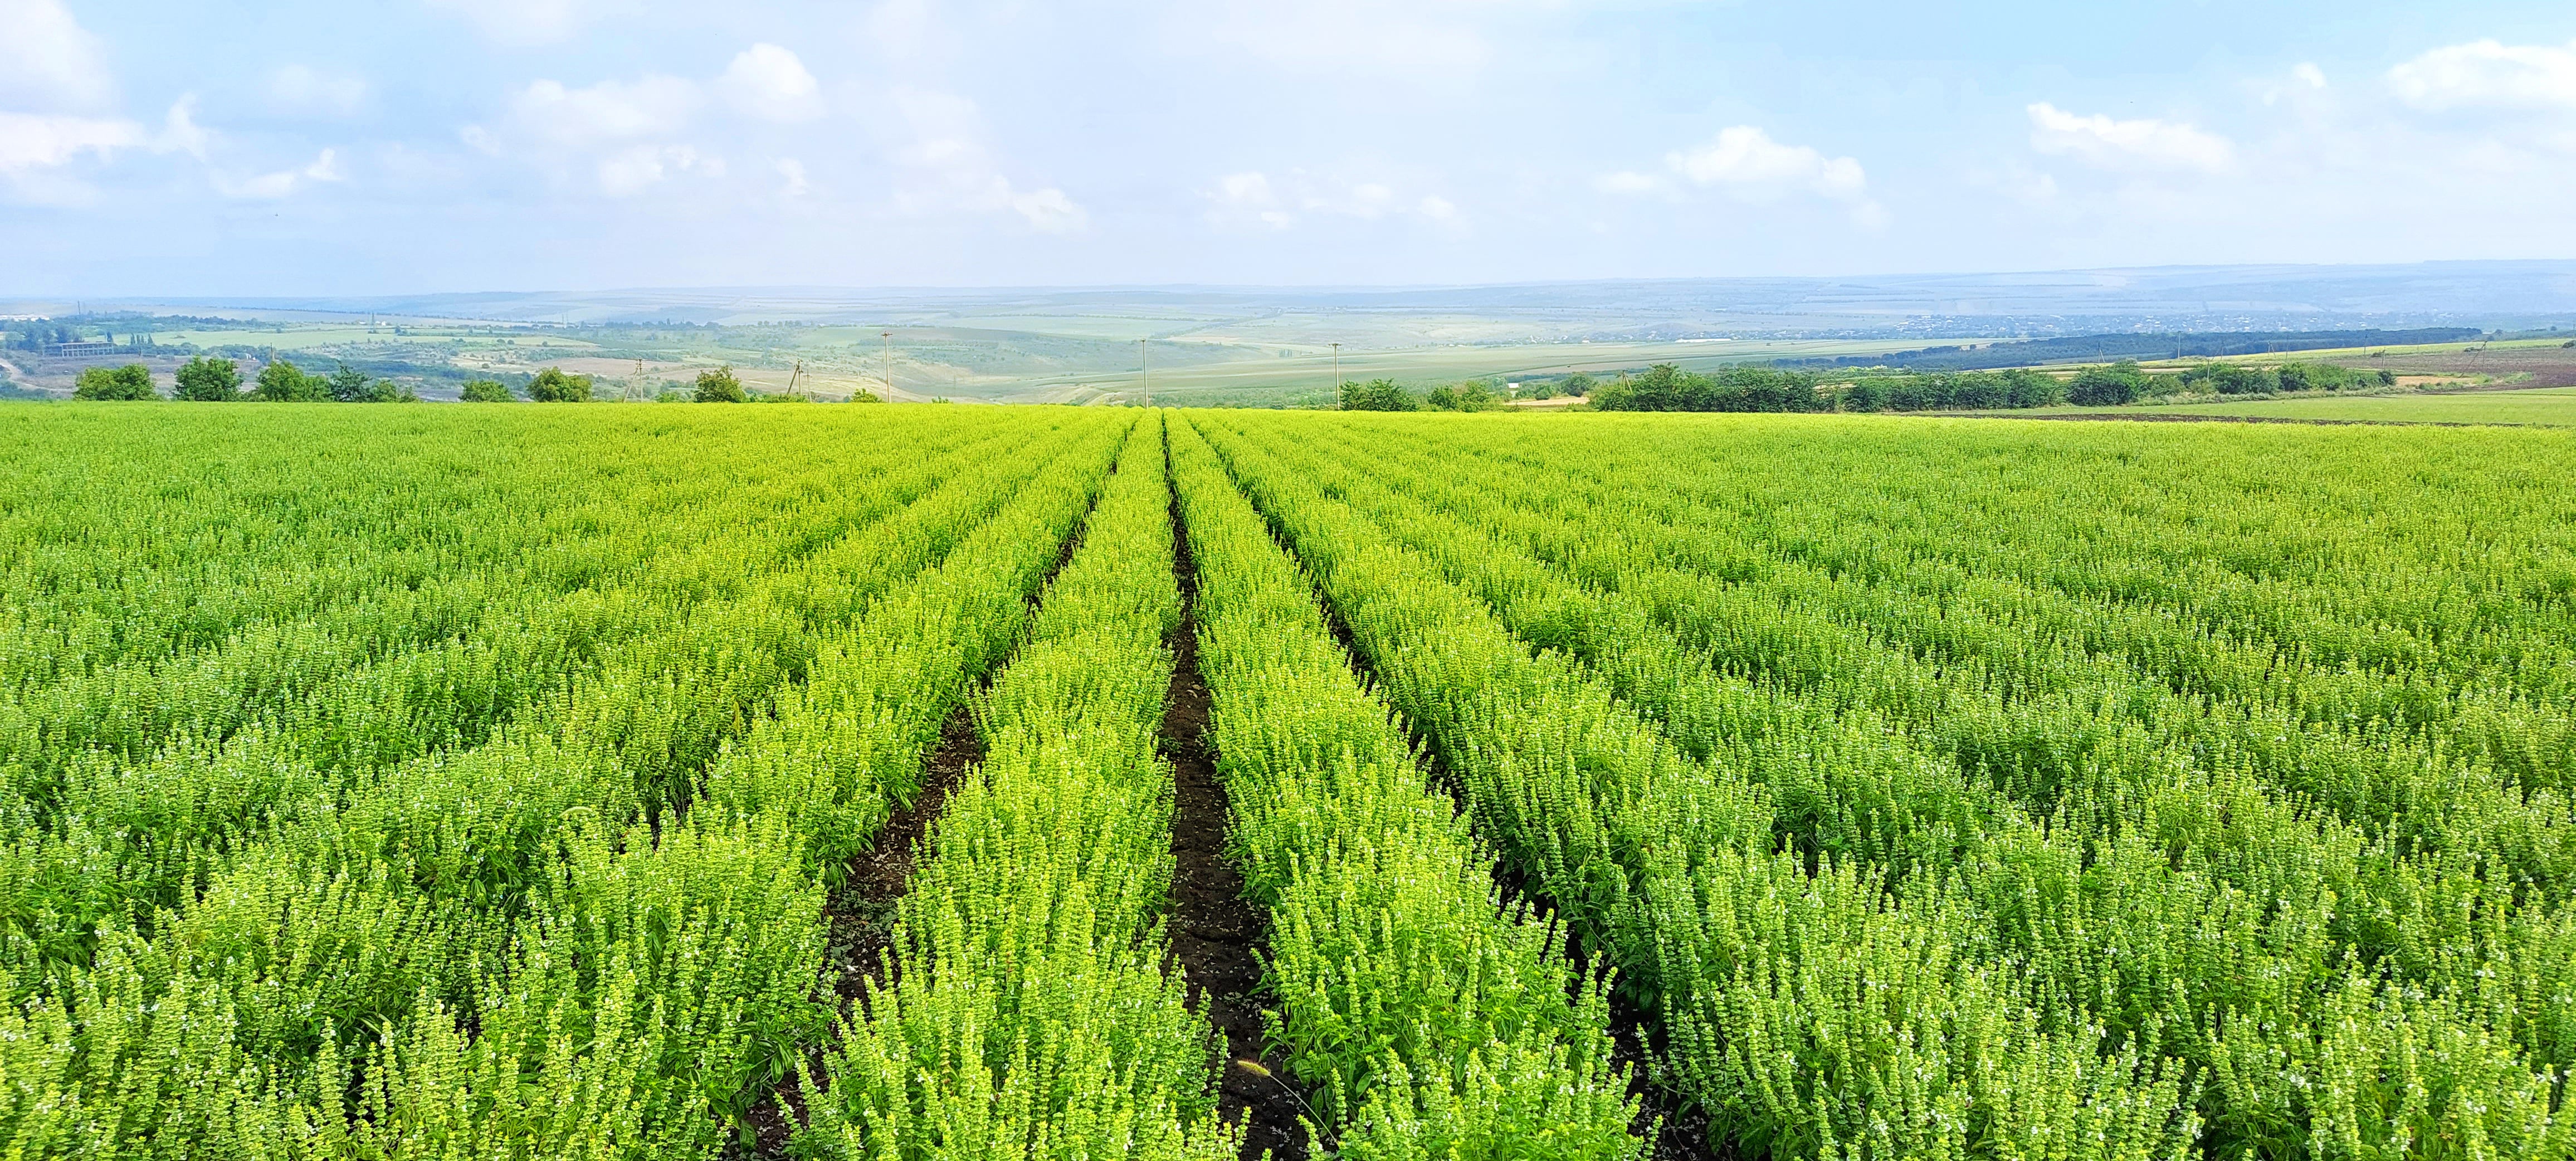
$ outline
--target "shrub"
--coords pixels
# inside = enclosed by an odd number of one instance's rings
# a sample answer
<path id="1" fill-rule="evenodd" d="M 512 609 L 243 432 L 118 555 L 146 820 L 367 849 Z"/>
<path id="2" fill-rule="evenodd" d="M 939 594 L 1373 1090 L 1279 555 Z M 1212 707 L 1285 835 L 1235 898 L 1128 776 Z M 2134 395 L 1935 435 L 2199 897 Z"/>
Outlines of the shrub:
<path id="1" fill-rule="evenodd" d="M 2179 379 L 2184 385 L 2204 387 L 2221 395 L 2267 394 L 2284 389 L 2303 389 L 2305 385 L 2295 386 L 2281 374 L 2270 369 L 2250 367 L 2238 364 L 2203 364 L 2185 371 Z"/>
<path id="2" fill-rule="evenodd" d="M 2123 360 L 2106 367 L 2091 367 L 2078 374 L 2067 386 L 2066 399 L 2070 402 L 2086 406 L 2125 405 L 2158 392 L 2156 378 L 2142 371 L 2135 360 Z"/>
<path id="3" fill-rule="evenodd" d="M 750 400 L 729 364 L 703 371 L 697 375 L 693 394 L 694 402 L 744 403 Z"/>
<path id="4" fill-rule="evenodd" d="M 1802 412 L 1830 410 L 1835 398 L 1818 392 L 1818 378 L 1810 373 L 1762 367 L 1730 367 L 1712 376 L 1683 371 L 1673 364 L 1657 364 L 1643 374 L 1595 389 L 1591 401 L 1596 410 L 1731 412 Z"/>
<path id="5" fill-rule="evenodd" d="M 515 397 L 505 385 L 495 380 L 476 379 L 467 381 L 460 386 L 460 402 L 483 402 L 498 403 L 515 401 Z"/>

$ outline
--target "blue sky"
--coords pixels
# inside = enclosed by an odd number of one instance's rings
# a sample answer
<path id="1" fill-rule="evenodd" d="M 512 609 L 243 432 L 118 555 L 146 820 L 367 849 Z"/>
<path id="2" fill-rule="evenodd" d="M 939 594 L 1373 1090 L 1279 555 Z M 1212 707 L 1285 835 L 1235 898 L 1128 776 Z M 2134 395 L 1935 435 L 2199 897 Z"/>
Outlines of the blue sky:
<path id="1" fill-rule="evenodd" d="M 2549 3 L 1997 3 L 1951 6 L 1859 0 L 1788 4 L 1549 0 L 1141 0 L 1092 3 L 450 0 L 214 5 L 163 0 L 0 0 L 0 295 L 278 295 L 716 285 L 1416 284 L 1590 278 L 1973 271 L 2160 264 L 2576 256 L 2576 5 Z"/>

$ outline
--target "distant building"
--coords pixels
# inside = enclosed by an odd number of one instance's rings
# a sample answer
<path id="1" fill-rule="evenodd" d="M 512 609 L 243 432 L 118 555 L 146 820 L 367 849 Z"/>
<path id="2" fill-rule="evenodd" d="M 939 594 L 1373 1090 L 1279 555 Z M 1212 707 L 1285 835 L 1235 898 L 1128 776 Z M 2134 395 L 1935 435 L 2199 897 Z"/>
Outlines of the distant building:
<path id="1" fill-rule="evenodd" d="M 46 355 L 58 357 L 83 357 L 116 355 L 125 349 L 110 341 L 102 340 L 44 344 L 43 351 Z"/>

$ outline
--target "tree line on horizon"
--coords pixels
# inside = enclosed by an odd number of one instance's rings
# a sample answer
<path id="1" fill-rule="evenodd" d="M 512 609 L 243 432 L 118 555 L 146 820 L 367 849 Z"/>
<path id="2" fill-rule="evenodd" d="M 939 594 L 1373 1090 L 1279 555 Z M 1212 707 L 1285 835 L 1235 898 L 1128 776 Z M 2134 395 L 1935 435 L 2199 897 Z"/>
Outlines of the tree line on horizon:
<path id="1" fill-rule="evenodd" d="M 246 388 L 240 368 L 232 359 L 200 355 L 178 368 L 170 400 L 198 402 L 253 401 L 276 402 L 421 402 L 413 388 L 384 378 L 373 379 L 342 361 L 329 375 L 307 372 L 288 359 L 275 359 L 264 365 Z M 162 400 L 147 366 L 140 363 L 86 368 L 77 377 L 73 398 L 86 401 Z M 748 392 L 729 364 L 699 372 L 691 391 L 665 390 L 657 399 L 664 402 L 806 402 L 806 395 Z M 595 378 L 548 366 L 530 378 L 523 397 L 530 402 L 580 403 L 594 401 Z M 478 377 L 460 385 L 459 402 L 493 403 L 518 401 L 522 396 L 498 380 Z M 879 402 L 877 394 L 863 390 L 855 392 L 851 402 Z"/>
<path id="2" fill-rule="evenodd" d="M 2185 395 L 2260 396 L 2302 392 L 2368 390 L 2395 386 L 2394 372 L 2291 361 L 2272 368 L 2213 362 L 2178 372 L 2149 372 L 2129 358 L 2108 365 L 2085 368 L 2066 380 L 2031 368 L 1920 372 L 1898 369 L 1854 376 L 1779 366 L 1737 365 L 1709 373 L 1690 372 L 1668 363 L 1602 383 L 1580 374 L 1522 392 L 1522 397 L 1545 398 L 1554 392 L 1586 397 L 1594 411 L 1852 413 L 2028 409 L 2055 405 L 2114 406 Z M 1349 411 L 1496 410 L 1507 401 L 1482 382 L 1445 386 L 1417 396 L 1389 378 L 1343 384 L 1339 409 Z"/>

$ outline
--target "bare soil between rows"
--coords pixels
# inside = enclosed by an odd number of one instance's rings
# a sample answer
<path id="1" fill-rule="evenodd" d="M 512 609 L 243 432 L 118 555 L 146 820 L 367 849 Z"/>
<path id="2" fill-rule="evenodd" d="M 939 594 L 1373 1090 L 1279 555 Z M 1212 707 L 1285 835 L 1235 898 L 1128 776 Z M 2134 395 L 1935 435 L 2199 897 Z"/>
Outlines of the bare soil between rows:
<path id="1" fill-rule="evenodd" d="M 847 861 L 844 884 L 826 904 L 826 976 L 842 1012 L 849 1012 L 870 980 L 881 986 L 892 983 L 891 949 L 894 912 L 950 792 L 985 753 L 985 743 L 975 727 L 970 704 L 960 704 L 943 723 L 940 742 L 924 759 L 921 788 L 909 806 L 896 810 L 882 826 L 872 849 Z M 754 1138 L 750 1149 L 736 1152 L 763 1159 L 786 1158 L 789 1137 L 806 1118 L 801 1088 L 792 1074 L 746 1116 Z M 819 1077 L 822 1046 L 818 1044 L 805 1063 Z"/>
<path id="2" fill-rule="evenodd" d="M 1706 1114 L 1668 1086 L 1654 1083 L 1654 1064 L 1663 1058 L 1664 1046 L 1656 1016 L 1613 989 L 1610 994 L 1609 1030 L 1613 1038 L 1612 1064 L 1627 1071 L 1630 1094 L 1640 1102 L 1636 1128 L 1640 1135 L 1659 1124 L 1651 1161 L 1717 1161 L 1723 1155 L 1711 1138 Z M 1450 795 L 1454 811 L 1468 812 L 1467 790 L 1430 738 L 1408 718 L 1398 714 L 1422 759 L 1428 783 Z M 1327 627 L 1344 652 L 1347 663 L 1370 689 L 1386 688 L 1358 644 L 1355 634 L 1318 582 L 1313 594 Z M 1528 905 L 1533 913 L 1563 917 L 1555 902 L 1509 861 L 1498 861 L 1491 871 L 1505 907 Z M 1561 927 L 1565 953 L 1571 963 L 1587 962 L 1579 935 L 1566 925 Z M 1261 512 L 1280 550 L 1295 557 L 1294 547 L 1276 520 Z M 1578 972 L 1575 986 L 1589 986 Z"/>
<path id="3" fill-rule="evenodd" d="M 1171 847 L 1174 858 L 1169 944 L 1189 987 L 1192 1007 L 1224 1038 L 1228 1055 L 1219 1089 L 1219 1116 L 1246 1126 L 1243 1158 L 1271 1157 L 1284 1161 L 1307 1157 L 1303 1099 L 1287 1073 L 1285 1055 L 1266 1049 L 1260 995 L 1262 977 L 1259 950 L 1266 946 L 1267 916 L 1244 897 L 1243 881 L 1225 851 L 1230 809 L 1206 734 L 1211 698 L 1198 670 L 1195 625 L 1195 572 L 1175 500 L 1173 514 L 1177 574 L 1183 594 L 1183 624 L 1170 641 L 1175 663 L 1165 702 L 1160 747 L 1173 769 L 1175 797 Z"/>

